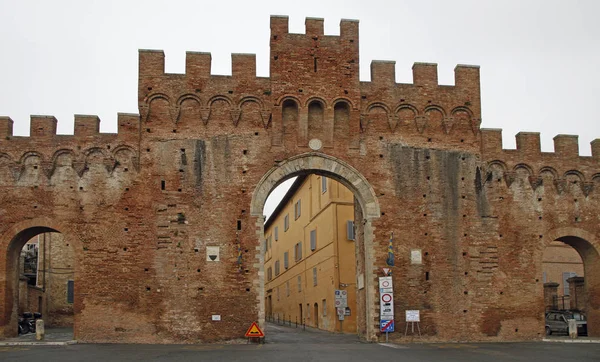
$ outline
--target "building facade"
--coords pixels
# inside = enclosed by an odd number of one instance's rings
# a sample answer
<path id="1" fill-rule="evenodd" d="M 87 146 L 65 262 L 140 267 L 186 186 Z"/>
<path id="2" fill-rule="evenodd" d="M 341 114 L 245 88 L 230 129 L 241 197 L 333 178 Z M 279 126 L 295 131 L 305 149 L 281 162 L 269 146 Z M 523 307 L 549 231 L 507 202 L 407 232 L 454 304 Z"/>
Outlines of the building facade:
<path id="1" fill-rule="evenodd" d="M 100 133 L 97 116 L 75 115 L 74 135 L 56 135 L 57 120 L 51 116 L 32 115 L 30 137 L 13 136 L 12 119 L 0 116 L 0 336 L 16 334 L 20 251 L 27 241 L 39 234 L 59 231 L 74 250 L 74 338 L 82 342 L 195 343 L 240 338 L 253 322 L 265 323 L 265 245 L 263 205 L 271 190 L 286 178 L 312 173 L 336 180 L 352 191 L 356 200 L 354 207 L 357 285 L 356 320 L 358 335 L 372 342 L 381 337 L 378 278 L 386 265 L 390 235 L 394 234 L 393 300 L 397 330 L 405 329 L 405 310 L 419 310 L 425 338 L 440 340 L 537 340 L 544 334 L 543 251 L 557 239 L 575 248 L 584 262 L 585 311 L 590 336 L 600 336 L 600 160 L 600 139 L 591 143 L 591 156 L 579 156 L 578 136 L 556 135 L 553 152 L 541 152 L 539 133 L 517 133 L 516 149 L 502 149 L 502 130 L 481 128 L 480 68 L 476 66 L 456 65 L 454 85 L 438 85 L 437 64 L 414 63 L 412 84 L 396 83 L 394 61 L 372 61 L 370 82 L 359 80 L 359 21 L 341 20 L 339 35 L 325 35 L 323 19 L 307 18 L 305 34 L 290 34 L 287 17 L 273 16 L 270 22 L 270 77 L 257 77 L 255 55 L 232 54 L 232 76 L 212 75 L 210 53 L 187 52 L 185 74 L 166 74 L 164 52 L 153 50 L 139 51 L 138 114 L 118 114 L 118 134 Z M 402 333 L 393 333 L 389 338 L 402 340 Z"/>
<path id="2" fill-rule="evenodd" d="M 354 241 L 354 196 L 351 191 L 338 182 L 325 176 L 312 174 L 298 177 L 273 213 L 265 223 L 265 274 L 266 316 L 273 320 L 286 320 L 334 332 L 356 333 L 356 249 Z M 345 291 L 347 302 L 343 312 L 343 321 L 337 314 L 335 290 Z"/>

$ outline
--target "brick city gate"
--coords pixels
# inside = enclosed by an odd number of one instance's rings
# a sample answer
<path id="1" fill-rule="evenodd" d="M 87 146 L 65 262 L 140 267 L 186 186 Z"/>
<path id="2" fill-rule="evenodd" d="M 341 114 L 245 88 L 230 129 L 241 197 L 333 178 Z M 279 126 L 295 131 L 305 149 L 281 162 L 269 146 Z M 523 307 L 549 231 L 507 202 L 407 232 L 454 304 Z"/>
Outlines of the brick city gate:
<path id="1" fill-rule="evenodd" d="M 11 119 L 0 117 L 0 271 L 0 330 L 5 337 L 16 334 L 15 290 L 15 254 L 26 236 L 49 230 L 61 231 L 75 249 L 75 336 L 79 341 L 167 343 L 211 341 L 241 337 L 252 321 L 264 319 L 261 264 L 262 204 L 271 187 L 287 175 L 315 169 L 333 175 L 356 191 L 365 221 L 366 339 L 376 338 L 378 322 L 375 279 L 386 258 L 389 237 L 393 231 L 396 265 L 393 269 L 397 328 L 402 329 L 404 310 L 419 309 L 429 337 L 444 340 L 523 340 L 540 338 L 544 330 L 541 254 L 551 240 L 562 240 L 577 248 L 584 262 L 590 336 L 600 334 L 600 279 L 598 255 L 599 172 L 600 140 L 592 142 L 592 157 L 579 157 L 577 136 L 556 135 L 554 153 L 541 152 L 538 133 L 518 133 L 516 150 L 502 150 L 501 131 L 480 129 L 479 67 L 460 65 L 455 68 L 455 86 L 438 86 L 436 64 L 416 63 L 413 67 L 413 84 L 395 83 L 394 62 L 373 61 L 370 82 L 359 82 L 358 21 L 341 20 L 339 36 L 324 36 L 322 19 L 306 19 L 306 34 L 289 34 L 287 17 L 271 17 L 270 78 L 257 77 L 254 55 L 232 54 L 232 76 L 210 75 L 211 57 L 206 53 L 186 53 L 186 74 L 165 74 L 162 51 L 139 51 L 139 114 L 118 114 L 118 134 L 100 134 L 98 117 L 75 115 L 75 135 L 56 135 L 56 118 L 32 115 L 30 137 L 13 136 Z M 411 252 L 422 253 L 420 262 L 410 259 Z M 304 169 L 301 162 L 323 162 Z"/>

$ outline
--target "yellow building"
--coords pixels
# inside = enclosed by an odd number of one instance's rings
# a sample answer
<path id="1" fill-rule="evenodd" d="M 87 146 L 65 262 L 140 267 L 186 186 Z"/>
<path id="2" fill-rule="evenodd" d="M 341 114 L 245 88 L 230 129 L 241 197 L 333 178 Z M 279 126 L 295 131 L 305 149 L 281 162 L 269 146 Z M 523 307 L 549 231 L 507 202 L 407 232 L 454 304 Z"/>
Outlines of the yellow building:
<path id="1" fill-rule="evenodd" d="M 559 241 L 554 241 L 544 250 L 543 257 L 543 271 L 542 280 L 544 283 L 549 282 L 554 282 L 559 284 L 557 295 L 560 297 L 569 295 L 569 286 L 566 280 L 574 276 L 584 277 L 584 266 L 581 257 L 575 249 L 570 246 Z"/>
<path id="2" fill-rule="evenodd" d="M 312 174 L 298 177 L 273 213 L 265 223 L 265 279 L 266 313 L 268 318 L 289 320 L 325 330 L 349 333 L 356 333 L 356 273 L 354 233 L 354 197 L 352 192 L 339 183 L 326 177 Z M 347 308 L 343 309 L 345 315 L 341 322 L 335 304 L 335 290 L 347 291 Z"/>

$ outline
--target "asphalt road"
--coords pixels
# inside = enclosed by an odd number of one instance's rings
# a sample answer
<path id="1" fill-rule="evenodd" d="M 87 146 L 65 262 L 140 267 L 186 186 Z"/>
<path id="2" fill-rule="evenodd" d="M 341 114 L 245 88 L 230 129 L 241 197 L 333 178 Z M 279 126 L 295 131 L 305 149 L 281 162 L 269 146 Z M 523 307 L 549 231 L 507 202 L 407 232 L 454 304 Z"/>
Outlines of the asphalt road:
<path id="1" fill-rule="evenodd" d="M 339 335 L 316 331 L 303 331 L 299 329 L 270 325 L 268 329 L 268 339 L 266 344 L 167 345 L 81 344 L 62 346 L 0 346 L 0 361 L 167 361 L 282 361 L 286 362 L 301 361 L 338 361 L 342 362 L 361 361 L 492 361 L 562 362 L 569 361 L 600 361 L 600 344 L 547 343 L 541 342 L 534 343 L 440 344 L 424 344 L 388 345 L 362 343 L 354 336 Z"/>

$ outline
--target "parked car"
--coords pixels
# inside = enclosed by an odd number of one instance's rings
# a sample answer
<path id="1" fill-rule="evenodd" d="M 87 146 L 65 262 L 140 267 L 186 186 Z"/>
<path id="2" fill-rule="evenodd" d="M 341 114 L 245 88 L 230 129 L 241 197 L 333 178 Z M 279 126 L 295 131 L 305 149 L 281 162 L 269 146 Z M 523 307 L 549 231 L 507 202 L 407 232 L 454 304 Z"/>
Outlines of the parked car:
<path id="1" fill-rule="evenodd" d="M 575 319 L 577 324 L 577 331 L 579 336 L 587 335 L 587 322 L 585 316 L 581 313 L 577 311 L 547 311 L 545 317 L 545 329 L 546 335 L 550 335 L 556 333 L 562 333 L 567 334 L 569 333 L 568 326 L 568 319 Z"/>

